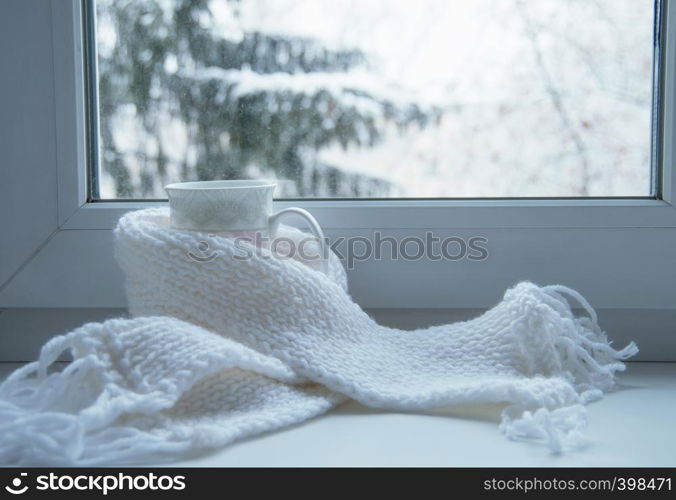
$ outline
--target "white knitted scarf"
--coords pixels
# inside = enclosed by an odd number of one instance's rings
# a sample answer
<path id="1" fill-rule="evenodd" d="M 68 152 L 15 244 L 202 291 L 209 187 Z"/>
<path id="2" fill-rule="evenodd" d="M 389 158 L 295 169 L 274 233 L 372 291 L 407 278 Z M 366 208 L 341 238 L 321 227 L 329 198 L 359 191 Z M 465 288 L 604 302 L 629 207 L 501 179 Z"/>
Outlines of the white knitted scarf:
<path id="1" fill-rule="evenodd" d="M 241 438 L 306 420 L 349 398 L 371 407 L 406 411 L 482 403 L 505 403 L 500 430 L 510 438 L 545 442 L 554 453 L 578 444 L 585 421 L 585 404 L 612 388 L 616 372 L 624 369 L 623 360 L 638 352 L 634 343 L 616 352 L 598 326 L 595 312 L 580 294 L 561 286 L 540 287 L 524 282 L 507 291 L 501 303 L 474 320 L 413 331 L 403 331 L 378 325 L 349 297 L 344 270 L 335 256 L 331 255 L 328 275 L 318 272 L 318 259 L 279 258 L 264 247 L 243 260 L 242 243 L 223 235 L 171 229 L 166 208 L 126 213 L 115 231 L 117 260 L 126 274 L 127 291 L 132 319 L 117 319 L 86 325 L 46 343 L 37 361 L 15 371 L 0 387 L 0 463 L 35 465 L 104 465 L 170 459 L 221 446 Z M 208 240 L 213 259 L 200 263 L 187 255 Z M 50 369 L 56 359 L 68 349 L 74 360 L 61 371 Z M 575 317 L 566 297 L 576 300 L 588 316 Z M 283 236 L 295 241 L 305 236 L 297 230 L 283 227 Z"/>

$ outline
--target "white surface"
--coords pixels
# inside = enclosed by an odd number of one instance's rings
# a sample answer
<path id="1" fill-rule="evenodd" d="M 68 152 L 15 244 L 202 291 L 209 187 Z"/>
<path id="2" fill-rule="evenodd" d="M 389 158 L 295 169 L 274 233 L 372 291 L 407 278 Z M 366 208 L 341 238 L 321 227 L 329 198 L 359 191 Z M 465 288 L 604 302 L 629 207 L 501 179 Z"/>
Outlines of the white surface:
<path id="1" fill-rule="evenodd" d="M 676 427 L 673 422 L 676 411 L 676 363 L 631 363 L 626 373 L 621 375 L 618 390 L 589 406 L 588 448 L 561 456 L 551 456 L 544 446 L 509 441 L 500 434 L 497 425 L 500 407 L 487 407 L 437 411 L 424 414 L 406 414 L 371 410 L 354 403 L 348 403 L 331 412 L 303 424 L 236 443 L 222 450 L 187 461 L 175 462 L 165 465 L 206 467 L 235 466 L 501 466 L 582 466 L 676 466 Z M 4 376 L 19 364 L 1 364 L 0 375 Z"/>

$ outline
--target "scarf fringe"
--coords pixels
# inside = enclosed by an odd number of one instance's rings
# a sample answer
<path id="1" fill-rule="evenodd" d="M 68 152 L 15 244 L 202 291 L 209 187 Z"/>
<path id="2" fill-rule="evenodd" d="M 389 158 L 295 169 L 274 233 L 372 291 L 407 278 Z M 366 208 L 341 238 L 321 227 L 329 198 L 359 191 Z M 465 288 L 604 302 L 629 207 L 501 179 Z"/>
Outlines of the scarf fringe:
<path id="1" fill-rule="evenodd" d="M 512 405 L 503 410 L 500 431 L 510 439 L 541 442 L 547 445 L 553 454 L 559 454 L 569 449 L 577 449 L 585 445 L 582 429 L 587 425 L 587 411 L 583 405 L 602 397 L 604 393 L 614 388 L 616 372 L 624 371 L 626 367 L 622 361 L 638 353 L 638 346 L 633 342 L 617 351 L 599 326 L 597 313 L 583 296 L 573 289 L 560 285 L 542 287 L 536 287 L 540 299 L 551 308 L 543 323 L 546 335 L 557 353 L 555 370 L 562 373 L 575 390 L 578 401 L 572 404 L 551 409 L 543 401 L 540 408 L 529 408 L 525 405 Z M 576 318 L 568 298 L 578 302 L 588 316 Z M 529 363 L 534 366 L 539 360 L 530 358 Z"/>
<path id="2" fill-rule="evenodd" d="M 88 466 L 133 463 L 145 458 L 175 455 L 189 449 L 189 442 L 170 442 L 161 436 L 129 426 L 106 427 L 134 403 L 127 398 L 120 398 L 103 391 L 94 394 L 83 389 L 90 386 L 93 378 L 104 376 L 103 364 L 93 356 L 87 356 L 74 360 L 60 371 L 49 372 L 55 361 L 64 353 L 74 348 L 75 334 L 80 334 L 86 327 L 67 335 L 55 337 L 42 347 L 38 361 L 30 363 L 12 373 L 0 386 L 0 463 L 31 466 Z M 148 399 L 145 404 L 154 405 Z"/>
<path id="3" fill-rule="evenodd" d="M 562 368 L 574 385 L 584 402 L 595 400 L 604 393 L 614 388 L 616 372 L 621 372 L 627 369 L 623 361 L 639 352 L 637 345 L 633 341 L 620 350 L 613 349 L 611 342 L 599 326 L 597 313 L 583 296 L 573 289 L 560 285 L 552 285 L 541 288 L 545 296 L 549 296 L 558 302 L 558 307 L 561 312 L 560 321 L 552 325 L 552 332 Z M 576 317 L 566 296 L 575 299 L 582 307 L 589 317 Z"/>
<path id="4" fill-rule="evenodd" d="M 503 410 L 500 431 L 510 439 L 520 441 L 530 441 L 539 442 L 547 445 L 551 453 L 557 455 L 571 449 L 580 449 L 586 442 L 582 431 L 587 424 L 587 412 L 584 406 L 578 404 L 550 410 L 541 408 L 533 412 L 527 410 L 523 411 L 514 405 Z M 513 415 L 521 413 L 517 418 Z"/>

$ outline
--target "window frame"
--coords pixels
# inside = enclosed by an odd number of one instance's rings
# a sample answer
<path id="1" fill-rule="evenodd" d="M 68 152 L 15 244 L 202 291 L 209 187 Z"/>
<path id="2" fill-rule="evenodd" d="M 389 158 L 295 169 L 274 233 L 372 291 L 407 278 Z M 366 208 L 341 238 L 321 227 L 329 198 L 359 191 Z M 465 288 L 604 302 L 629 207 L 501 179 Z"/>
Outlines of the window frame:
<path id="1" fill-rule="evenodd" d="M 653 251 L 676 238 L 676 182 L 674 148 L 676 137 L 676 0 L 664 0 L 661 40 L 659 136 L 660 198 L 511 199 L 435 200 L 276 200 L 275 209 L 298 205 L 312 212 L 329 236 L 349 237 L 380 229 L 401 238 L 427 229 L 462 234 L 480 234 L 488 239 L 489 259 L 498 255 L 503 263 L 516 262 L 515 270 L 499 269 L 495 279 L 471 279 L 485 263 L 465 262 L 445 263 L 451 271 L 440 273 L 440 263 L 420 261 L 414 264 L 397 261 L 365 261 L 349 273 L 354 297 L 363 307 L 424 308 L 489 307 L 516 278 L 547 282 L 553 277 L 579 289 L 596 305 L 607 308 L 645 308 L 668 309 L 676 307 L 676 252 Z M 83 52 L 85 48 L 81 30 L 84 15 L 81 0 L 51 1 L 54 103 L 55 162 L 43 165 L 45 177 L 37 182 L 52 183 L 56 196 L 56 222 L 49 233 L 22 262 L 5 274 L 10 276 L 0 286 L 0 307 L 124 307 L 121 273 L 112 259 L 112 230 L 118 218 L 126 211 L 162 204 L 156 201 L 90 201 L 87 197 L 87 123 Z M 583 246 L 601 246 L 605 252 L 587 254 L 584 264 L 588 269 L 607 268 L 609 261 L 618 262 L 617 274 L 609 281 L 580 278 L 579 261 L 566 256 Z M 642 248 L 654 249 L 640 263 L 646 279 L 636 281 L 636 269 L 628 269 L 629 253 L 640 253 Z M 544 266 L 528 267 L 545 251 L 557 272 L 543 272 Z M 29 215 L 11 214 L 13 224 L 32 224 Z M 565 245 L 552 249 L 551 238 L 566 233 Z M 622 247 L 613 250 L 602 246 L 610 237 Z M 616 290 L 622 280 L 632 282 L 632 288 L 624 292 Z M 448 284 L 449 276 L 464 280 L 459 289 Z M 32 171 L 24 184 L 38 181 Z"/>

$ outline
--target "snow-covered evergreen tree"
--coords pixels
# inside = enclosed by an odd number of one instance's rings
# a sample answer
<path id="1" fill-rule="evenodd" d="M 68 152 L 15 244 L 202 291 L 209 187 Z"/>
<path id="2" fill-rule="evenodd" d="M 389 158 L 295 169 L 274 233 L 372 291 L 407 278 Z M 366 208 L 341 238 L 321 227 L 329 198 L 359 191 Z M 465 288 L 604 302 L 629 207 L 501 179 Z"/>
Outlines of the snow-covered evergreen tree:
<path id="1" fill-rule="evenodd" d="M 163 197 L 162 186 L 169 180 L 198 180 L 277 177 L 281 182 L 281 196 L 386 196 L 390 188 L 387 181 L 320 162 L 317 153 L 330 145 L 370 147 L 379 141 L 384 127 L 416 125 L 424 126 L 438 117 L 438 112 L 408 98 L 396 87 L 383 85 L 369 73 L 367 57 L 357 49 L 327 47 L 318 40 L 243 30 L 239 19 L 240 0 L 222 0 L 217 17 L 208 0 L 98 0 L 97 7 L 99 54 L 98 58 L 102 168 L 102 180 L 113 184 L 117 197 Z"/>

